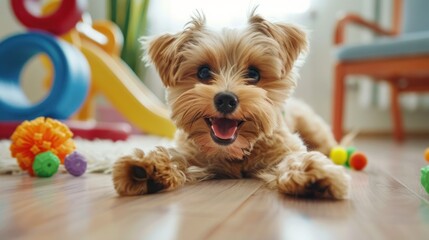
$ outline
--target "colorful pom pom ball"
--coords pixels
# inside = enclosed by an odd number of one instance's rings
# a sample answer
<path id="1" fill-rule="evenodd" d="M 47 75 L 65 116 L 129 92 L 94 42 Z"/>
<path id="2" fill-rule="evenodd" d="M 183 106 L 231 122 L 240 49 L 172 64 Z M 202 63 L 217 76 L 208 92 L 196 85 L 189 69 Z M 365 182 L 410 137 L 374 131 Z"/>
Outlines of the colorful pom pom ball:
<path id="1" fill-rule="evenodd" d="M 74 152 L 66 157 L 64 163 L 67 172 L 76 177 L 80 176 L 84 174 L 87 168 L 87 162 L 84 156 L 75 151 L 76 152 Z"/>
<path id="2" fill-rule="evenodd" d="M 424 153 L 424 157 L 427 162 L 429 162 L 429 148 L 426 148 Z"/>
<path id="3" fill-rule="evenodd" d="M 342 165 L 346 163 L 347 159 L 347 151 L 342 147 L 334 147 L 331 151 L 329 156 L 330 158 L 334 163 L 338 165 Z"/>
<path id="4" fill-rule="evenodd" d="M 40 153 L 36 155 L 32 168 L 35 175 L 39 177 L 50 177 L 54 175 L 58 170 L 60 163 L 60 159 L 54 154 L 50 151 L 45 151 L 47 152 Z"/>
<path id="5" fill-rule="evenodd" d="M 61 163 L 63 163 L 65 156 L 71 153 L 75 148 L 75 144 L 72 138 L 73 134 L 67 126 L 63 123 L 54 119 L 42 117 L 39 117 L 33 120 L 22 122 L 16 129 L 12 135 L 10 149 L 12 157 L 16 158 L 21 170 L 28 171 L 30 175 L 34 176 L 35 174 L 32 167 L 35 160 L 35 156 L 46 151 L 50 151 L 59 158 Z"/>
<path id="6" fill-rule="evenodd" d="M 421 184 L 424 188 L 427 193 L 429 193 L 429 165 L 427 166 L 426 166 L 422 168 L 421 169 Z"/>
<path id="7" fill-rule="evenodd" d="M 367 162 L 367 158 L 365 154 L 361 152 L 355 152 L 351 155 L 350 160 L 350 166 L 354 169 L 359 171 L 364 169 L 366 167 L 368 160 Z"/>
<path id="8" fill-rule="evenodd" d="M 356 150 L 356 148 L 354 147 L 347 147 L 346 152 L 347 150 L 347 159 L 345 163 L 346 168 L 347 167 L 350 167 L 350 159 L 352 155 Z"/>

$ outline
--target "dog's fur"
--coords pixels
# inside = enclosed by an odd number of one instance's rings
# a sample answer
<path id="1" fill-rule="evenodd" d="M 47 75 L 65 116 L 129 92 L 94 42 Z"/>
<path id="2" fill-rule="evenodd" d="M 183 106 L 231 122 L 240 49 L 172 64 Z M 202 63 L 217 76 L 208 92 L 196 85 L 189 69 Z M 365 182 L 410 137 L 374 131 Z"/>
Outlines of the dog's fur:
<path id="1" fill-rule="evenodd" d="M 115 164 L 113 170 L 113 180 L 116 191 L 121 195 L 137 195 L 175 189 L 186 183 L 216 178 L 257 178 L 265 180 L 268 186 L 288 195 L 340 199 L 347 198 L 349 187 L 349 177 L 341 166 L 336 166 L 326 156 L 331 148 L 337 145 L 328 126 L 307 105 L 289 97 L 296 86 L 295 65 L 298 58 L 307 48 L 307 40 L 303 31 L 292 25 L 272 23 L 253 13 L 245 30 L 225 29 L 219 33 L 206 29 L 204 16 L 197 14 L 182 32 L 173 35 L 167 34 L 154 38 L 148 42 L 146 51 L 149 59 L 155 66 L 168 92 L 168 99 L 172 112 L 172 118 L 177 126 L 176 148 L 168 148 L 160 147 L 146 154 L 138 148 L 133 155 L 120 158 Z M 233 119 L 236 124 L 240 123 L 234 135 L 235 139 L 226 144 L 215 141 L 212 122 L 219 118 Z M 237 98 L 238 102 L 234 111 L 230 113 L 219 112 L 214 99 L 217 93 L 233 93 Z M 202 65 L 210 68 L 210 79 L 202 81 L 198 74 Z M 260 76 L 259 82 L 252 82 L 248 75 L 249 67 L 259 70 Z M 228 128 L 223 125 L 217 128 Z"/>

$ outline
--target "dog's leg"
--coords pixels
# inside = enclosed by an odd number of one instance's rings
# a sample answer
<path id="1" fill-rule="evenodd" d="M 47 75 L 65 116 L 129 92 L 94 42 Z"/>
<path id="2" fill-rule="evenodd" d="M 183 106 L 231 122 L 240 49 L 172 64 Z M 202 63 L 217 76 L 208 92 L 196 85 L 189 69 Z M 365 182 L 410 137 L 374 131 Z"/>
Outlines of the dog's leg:
<path id="1" fill-rule="evenodd" d="M 347 175 L 342 166 L 338 166 L 334 164 L 324 155 L 316 151 L 309 152 L 297 152 L 289 154 L 278 166 L 278 177 L 277 182 L 279 191 L 289 195 L 309 197 L 317 197 L 326 198 L 343 199 L 348 196 L 350 177 Z"/>
<path id="2" fill-rule="evenodd" d="M 163 147 L 159 147 L 155 150 L 150 152 L 146 155 L 142 150 L 136 149 L 134 155 L 126 156 L 119 159 L 114 165 L 112 174 L 115 190 L 121 195 L 138 195 L 158 192 L 162 190 L 170 190 L 175 189 L 183 185 L 188 179 L 186 173 L 188 167 L 187 156 L 182 155 L 173 149 L 168 149 Z"/>
<path id="3" fill-rule="evenodd" d="M 331 160 L 321 153 L 316 151 L 307 151 L 304 145 L 297 135 L 289 134 L 287 138 L 287 145 L 288 151 L 276 165 L 259 173 L 259 177 L 267 181 L 269 187 L 276 188 L 281 192 L 292 196 L 315 197 L 339 199 L 345 199 L 348 195 L 350 178 L 342 166 L 335 165 Z M 277 155 L 270 154 L 274 159 Z"/>
<path id="4" fill-rule="evenodd" d="M 298 132 L 305 143 L 310 150 L 314 150 L 319 151 L 328 156 L 332 148 L 338 145 L 328 124 L 318 115 L 306 104 L 300 101 L 295 99 L 291 99 L 285 106 L 285 116 L 287 124 L 292 131 Z"/>

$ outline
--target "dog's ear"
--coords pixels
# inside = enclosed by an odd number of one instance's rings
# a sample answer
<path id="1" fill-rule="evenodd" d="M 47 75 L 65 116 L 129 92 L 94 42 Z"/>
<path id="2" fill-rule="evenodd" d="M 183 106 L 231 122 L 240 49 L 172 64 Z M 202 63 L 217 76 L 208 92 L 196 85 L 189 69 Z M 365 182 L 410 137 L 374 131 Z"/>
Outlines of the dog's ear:
<path id="1" fill-rule="evenodd" d="M 166 87 L 173 85 L 173 72 L 172 70 L 173 66 L 173 62 L 175 62 L 177 54 L 176 43 L 179 34 L 173 35 L 169 34 L 165 34 L 151 39 L 141 39 L 145 53 L 144 60 L 155 65 L 157 71 L 163 82 Z"/>
<path id="2" fill-rule="evenodd" d="M 293 67 L 294 63 L 300 55 L 302 53 L 306 52 L 308 47 L 307 38 L 305 32 L 299 28 L 295 26 L 287 24 L 276 23 L 272 23 L 266 20 L 260 16 L 252 13 L 249 19 L 249 23 L 251 28 L 255 31 L 260 32 L 267 36 L 272 38 L 280 44 L 281 50 L 281 54 L 285 64 L 287 72 Z"/>
<path id="3" fill-rule="evenodd" d="M 190 22 L 186 26 L 185 30 L 176 34 L 166 34 L 150 39 L 142 38 L 143 47 L 146 53 L 145 60 L 154 64 L 163 82 L 166 87 L 174 86 L 177 82 L 180 65 L 184 59 L 182 52 L 184 49 L 186 44 L 192 41 L 196 33 L 204 28 L 205 23 L 205 19 L 204 15 L 197 12 Z"/>

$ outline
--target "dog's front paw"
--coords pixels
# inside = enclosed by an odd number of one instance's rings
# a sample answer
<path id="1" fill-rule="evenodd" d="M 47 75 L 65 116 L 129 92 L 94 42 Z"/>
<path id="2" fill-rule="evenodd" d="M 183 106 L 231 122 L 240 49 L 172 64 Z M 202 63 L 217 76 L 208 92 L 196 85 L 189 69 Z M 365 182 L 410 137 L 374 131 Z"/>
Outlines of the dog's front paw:
<path id="1" fill-rule="evenodd" d="M 170 162 L 169 156 L 167 150 L 163 148 L 158 148 L 157 150 L 150 152 L 146 157 L 142 150 L 136 149 L 134 155 L 130 156 L 125 156 L 119 159 L 114 165 L 112 173 L 114 186 L 117 192 L 121 195 L 138 195 L 150 193 L 155 193 L 160 191 L 173 189 L 185 182 L 185 176 L 179 171 L 175 165 Z"/>
<path id="2" fill-rule="evenodd" d="M 343 167 L 335 165 L 325 156 L 319 152 L 308 152 L 291 156 L 279 165 L 281 173 L 278 179 L 278 187 L 281 192 L 290 195 L 308 197 L 314 197 L 340 199 L 347 198 L 349 190 L 350 181 L 350 177 L 345 171 Z"/>

